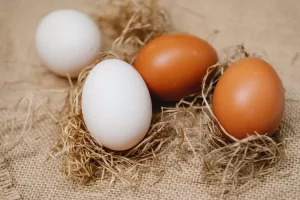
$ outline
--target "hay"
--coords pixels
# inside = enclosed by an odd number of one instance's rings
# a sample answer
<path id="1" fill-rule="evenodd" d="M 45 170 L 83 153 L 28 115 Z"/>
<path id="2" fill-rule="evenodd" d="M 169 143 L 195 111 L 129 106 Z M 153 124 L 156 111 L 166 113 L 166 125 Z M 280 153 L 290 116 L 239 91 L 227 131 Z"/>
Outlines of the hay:
<path id="1" fill-rule="evenodd" d="M 197 135 L 197 142 L 192 147 L 190 142 L 186 148 L 192 149 L 193 153 L 197 158 L 201 169 L 202 181 L 220 188 L 220 194 L 217 195 L 222 199 L 224 195 L 228 195 L 249 188 L 251 184 L 255 186 L 254 182 L 263 179 L 267 174 L 276 173 L 276 168 L 280 162 L 285 159 L 285 148 L 288 137 L 282 130 L 282 126 L 286 126 L 289 124 L 283 123 L 277 132 L 271 137 L 257 134 L 248 137 L 242 140 L 238 140 L 228 134 L 222 126 L 217 120 L 212 111 L 211 105 L 214 88 L 219 78 L 230 64 L 239 59 L 249 56 L 249 53 L 246 52 L 242 44 L 230 50 L 234 51 L 226 55 L 224 60 L 209 68 L 207 73 L 203 81 L 201 94 L 195 94 L 191 101 L 182 100 L 177 106 L 182 107 L 186 107 L 193 112 L 197 112 L 200 114 L 199 119 L 200 126 L 194 128 L 191 132 Z M 222 135 L 225 134 L 232 139 L 232 143 Z"/>
<path id="2" fill-rule="evenodd" d="M 223 136 L 222 132 L 231 137 L 218 123 L 211 109 L 211 100 L 214 88 L 219 78 L 230 64 L 239 59 L 249 56 L 242 45 L 232 48 L 233 52 L 229 52 L 221 59 L 219 63 L 209 68 L 208 72 L 203 81 L 201 93 L 192 95 L 181 100 L 174 106 L 162 107 L 159 112 L 154 114 L 153 122 L 148 133 L 141 143 L 130 150 L 119 152 L 113 151 L 105 148 L 90 136 L 84 123 L 81 111 L 81 95 L 84 82 L 90 71 L 99 61 L 110 58 L 118 58 L 132 64 L 138 52 L 149 40 L 172 30 L 171 25 L 164 10 L 160 8 L 156 1 L 115 1 L 110 1 L 111 16 L 106 13 L 99 17 L 99 23 L 103 26 L 111 26 L 115 33 L 120 35 L 113 43 L 110 51 L 101 53 L 96 61 L 81 72 L 75 85 L 70 78 L 69 80 L 71 87 L 68 103 L 68 115 L 57 122 L 61 125 L 61 131 L 51 152 L 52 157 L 62 157 L 62 171 L 69 177 L 82 183 L 86 183 L 90 180 L 111 178 L 111 184 L 117 179 L 130 186 L 136 186 L 139 182 L 140 173 L 157 169 L 160 173 L 165 170 L 157 161 L 161 155 L 166 155 L 169 149 L 176 147 L 177 158 L 190 162 L 194 161 L 189 155 L 193 155 L 201 169 L 203 181 L 211 184 L 215 184 L 221 187 L 220 196 L 231 193 L 246 186 L 255 179 L 259 179 L 269 173 L 274 172 L 276 167 L 285 157 L 285 136 L 281 133 L 281 129 L 272 137 L 264 136 L 257 134 L 242 140 L 231 139 L 235 142 L 230 142 Z M 106 19 L 107 24 L 103 23 Z"/>
<path id="3" fill-rule="evenodd" d="M 4 141 L 3 140 L 0 144 L 0 153 L 6 152 L 12 149 L 22 141 L 25 136 L 29 133 L 33 125 L 36 118 L 36 112 L 41 108 L 42 104 L 34 105 L 33 106 L 33 101 L 34 97 L 33 93 L 30 93 L 26 95 L 26 96 L 19 100 L 19 101 L 13 108 L 9 108 L 5 107 L 5 109 L 12 109 L 16 114 L 13 118 L 9 119 L 7 119 L 4 121 L 0 121 L 0 125 L 7 129 L 9 133 L 14 133 L 15 134 L 10 134 L 4 135 L 2 136 Z M 20 111 L 23 104 L 25 104 L 26 110 L 27 111 Z M 24 112 L 26 112 L 25 116 Z"/>
<path id="4" fill-rule="evenodd" d="M 99 16 L 94 17 L 101 28 L 103 30 L 112 37 L 117 36 L 118 38 L 114 40 L 111 51 L 118 55 L 123 60 L 131 64 L 132 64 L 139 49 L 152 39 L 158 36 L 173 30 L 170 20 L 165 10 L 159 6 L 158 0 L 127 0 L 123 1 L 119 0 L 110 0 L 108 4 L 102 5 L 103 9 Z"/>
<path id="5" fill-rule="evenodd" d="M 91 137 L 84 123 L 81 111 L 81 95 L 84 82 L 90 71 L 99 61 L 111 58 L 118 58 L 131 63 L 143 45 L 153 38 L 168 32 L 170 28 L 170 24 L 164 10 L 160 8 L 157 1 L 110 1 L 106 7 L 114 10 L 118 10 L 118 14 L 114 15 L 112 10 L 111 16 L 108 21 L 120 35 L 113 43 L 111 51 L 104 52 L 100 53 L 98 59 L 91 65 L 85 68 L 80 74 L 75 85 L 69 77 L 69 82 L 71 86 L 68 103 L 66 104 L 69 109 L 67 115 L 62 119 L 57 121 L 61 126 L 61 132 L 49 156 L 56 157 L 62 157 L 62 172 L 72 179 L 86 184 L 89 180 L 111 178 L 111 184 L 117 179 L 130 186 L 137 186 L 140 172 L 144 170 L 164 170 L 155 163 L 158 158 L 158 156 L 166 152 L 172 147 L 177 136 L 176 130 L 171 126 L 173 115 L 167 112 L 162 108 L 161 112 L 154 116 L 149 131 L 143 141 L 135 147 L 129 150 L 119 152 L 110 150 L 105 148 Z M 102 16 L 100 21 L 105 20 Z"/>

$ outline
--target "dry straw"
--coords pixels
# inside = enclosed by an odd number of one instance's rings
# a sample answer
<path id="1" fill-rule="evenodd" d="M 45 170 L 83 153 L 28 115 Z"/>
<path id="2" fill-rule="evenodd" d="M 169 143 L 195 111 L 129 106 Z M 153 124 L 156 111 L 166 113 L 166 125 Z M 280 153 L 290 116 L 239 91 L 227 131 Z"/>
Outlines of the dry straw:
<path id="1" fill-rule="evenodd" d="M 127 0 L 123 1 L 119 0 L 111 0 L 104 5 L 100 6 L 103 10 L 101 10 L 100 16 L 95 16 L 96 20 L 104 31 L 111 36 L 116 36 L 117 38 L 113 42 L 111 51 L 123 60 L 131 64 L 132 64 L 135 57 L 140 48 L 153 38 L 173 30 L 170 20 L 165 10 L 159 6 L 158 0 Z"/>
<path id="2" fill-rule="evenodd" d="M 167 155 L 168 150 L 175 146 L 178 147 L 177 155 L 189 162 L 192 154 L 200 166 L 204 181 L 211 184 L 215 184 L 222 187 L 221 197 L 230 191 L 235 191 L 249 185 L 254 180 L 259 179 L 269 173 L 274 171 L 276 167 L 285 157 L 285 141 L 280 129 L 273 137 L 254 135 L 242 140 L 237 140 L 233 138 L 234 142 L 230 142 L 223 136 L 222 131 L 230 137 L 217 121 L 211 109 L 211 100 L 214 88 L 219 78 L 230 64 L 236 60 L 248 56 L 242 45 L 234 48 L 234 52 L 228 55 L 216 65 L 210 67 L 202 85 L 201 93 L 183 99 L 174 106 L 164 107 L 157 113 L 155 113 L 150 130 L 142 142 L 131 150 L 118 152 L 107 149 L 93 139 L 89 134 L 83 120 L 81 110 L 81 99 L 82 87 L 87 76 L 96 63 L 107 58 L 119 58 L 132 64 L 137 53 L 149 40 L 162 34 L 167 33 L 171 30 L 171 25 L 164 10 L 158 6 L 157 1 L 122 1 L 114 0 L 109 2 L 107 13 L 102 14 L 98 21 L 105 30 L 112 29 L 112 35 L 120 35 L 112 44 L 111 51 L 101 53 L 95 63 L 83 70 L 74 86 L 70 79 L 71 88 L 68 103 L 68 112 L 64 118 L 59 121 L 61 132 L 51 153 L 52 157 L 61 157 L 63 161 L 62 168 L 63 172 L 69 177 L 80 182 L 85 183 L 92 179 L 100 179 L 111 178 L 111 183 L 118 179 L 131 186 L 137 185 L 139 181 L 139 175 L 143 172 L 151 170 L 164 170 L 160 162 L 155 162 L 163 155 Z"/>
<path id="3" fill-rule="evenodd" d="M 19 101 L 16 105 L 11 108 L 8 107 L 4 109 L 16 112 L 16 115 L 9 119 L 5 119 L 4 121 L 0 121 L 0 125 L 6 130 L 7 130 L 8 134 L 0 135 L 0 139 L 3 138 L 0 144 L 0 156 L 2 152 L 6 152 L 12 149 L 21 142 L 23 138 L 30 132 L 33 125 L 37 117 L 36 115 L 37 111 L 41 108 L 42 104 L 34 105 L 34 93 L 30 93 L 26 95 L 26 96 L 19 100 Z M 24 104 L 26 108 L 26 112 L 24 110 Z"/>
<path id="4" fill-rule="evenodd" d="M 134 187 L 138 182 L 139 175 L 142 170 L 163 170 L 154 163 L 158 156 L 165 153 L 172 145 L 176 134 L 175 129 L 171 126 L 173 114 L 163 110 L 154 117 L 149 131 L 143 141 L 135 147 L 129 150 L 120 152 L 110 150 L 105 148 L 91 137 L 84 123 L 81 111 L 81 95 L 84 82 L 90 71 L 99 61 L 111 58 L 118 58 L 131 63 L 141 47 L 151 39 L 169 31 L 171 27 L 166 14 L 156 1 L 148 1 L 110 1 L 106 8 L 112 9 L 105 19 L 105 14 L 100 17 L 100 21 L 107 19 L 116 31 L 120 32 L 120 36 L 113 42 L 111 51 L 101 53 L 96 61 L 81 72 L 75 85 L 70 81 L 71 87 L 68 104 L 69 110 L 67 116 L 60 120 L 62 130 L 51 153 L 52 157 L 62 156 L 63 161 L 62 170 L 67 176 L 80 182 L 85 183 L 92 179 L 98 179 L 111 178 L 111 184 L 118 178 L 126 184 Z M 106 26 L 107 24 L 101 25 Z M 114 14 L 111 13 L 118 12 Z"/>
<path id="5" fill-rule="evenodd" d="M 214 88 L 220 77 L 229 65 L 235 61 L 250 55 L 246 52 L 243 45 L 231 48 L 231 53 L 225 56 L 225 60 L 221 61 L 217 64 L 209 68 L 207 73 L 203 81 L 201 93 L 195 96 L 191 102 L 182 101 L 184 105 L 189 107 L 194 112 L 198 111 L 200 115 L 199 120 L 200 125 L 192 131 L 198 135 L 197 144 L 193 149 L 197 158 L 199 159 L 201 167 L 203 180 L 210 184 L 215 184 L 220 190 L 220 196 L 222 199 L 224 195 L 233 193 L 254 186 L 256 181 L 263 179 L 267 174 L 276 173 L 276 168 L 281 161 L 285 158 L 285 146 L 288 136 L 283 134 L 283 125 L 279 129 L 272 137 L 257 134 L 248 137 L 242 140 L 238 140 L 230 135 L 226 131 L 218 121 L 214 115 L 211 108 L 212 96 Z M 234 141 L 232 143 L 224 137 L 224 133 Z"/>

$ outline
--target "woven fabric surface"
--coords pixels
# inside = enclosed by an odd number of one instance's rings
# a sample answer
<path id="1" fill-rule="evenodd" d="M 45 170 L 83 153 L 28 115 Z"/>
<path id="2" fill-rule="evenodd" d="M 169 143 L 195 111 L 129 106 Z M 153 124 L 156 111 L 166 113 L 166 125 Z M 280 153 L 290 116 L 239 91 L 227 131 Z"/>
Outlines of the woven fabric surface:
<path id="1" fill-rule="evenodd" d="M 53 110 L 59 110 L 63 104 L 66 94 L 63 90 L 69 86 L 67 80 L 58 77 L 50 72 L 40 63 L 35 49 L 34 40 L 35 29 L 42 16 L 55 9 L 66 8 L 72 8 L 77 9 L 88 14 L 97 12 L 97 0 L 0 0 L 0 131 L 0 145 L 25 133 L 24 137 L 19 144 L 5 154 L 0 154 L 0 159 L 5 167 L 5 172 L 12 181 L 11 187 L 16 191 L 14 197 L 5 196 L 3 185 L 0 181 L 0 198 L 9 200 L 21 198 L 26 199 L 154 199 L 218 199 L 214 194 L 219 188 L 202 182 L 199 168 L 185 162 L 179 162 L 177 170 L 170 168 L 159 182 L 150 174 L 143 174 L 140 188 L 130 189 L 117 181 L 112 187 L 108 187 L 109 181 L 98 181 L 92 182 L 87 185 L 81 185 L 65 178 L 59 170 L 59 163 L 55 160 L 46 160 L 48 152 L 53 144 L 53 134 L 59 130 L 47 113 L 48 109 L 42 106 L 45 104 Z M 263 54 L 280 75 L 286 90 L 286 108 L 285 121 L 289 123 L 296 134 L 300 136 L 300 14 L 300 0 L 254 0 L 250 1 L 242 0 L 189 0 L 181 1 L 163 0 L 161 4 L 167 8 L 177 29 L 184 32 L 188 32 L 208 40 L 218 51 L 229 46 L 244 43 L 246 48 L 253 52 Z M 286 160 L 278 166 L 278 173 L 274 173 L 268 176 L 254 187 L 247 190 L 242 193 L 227 197 L 229 199 L 300 199 L 300 140 L 296 138 L 288 143 Z M 5 122 L 19 117 L 26 116 L 30 101 L 37 113 L 30 131 L 23 130 L 23 123 L 16 122 L 13 130 Z M 23 98 L 16 111 L 14 106 Z M 293 131 L 287 128 L 286 132 Z"/>

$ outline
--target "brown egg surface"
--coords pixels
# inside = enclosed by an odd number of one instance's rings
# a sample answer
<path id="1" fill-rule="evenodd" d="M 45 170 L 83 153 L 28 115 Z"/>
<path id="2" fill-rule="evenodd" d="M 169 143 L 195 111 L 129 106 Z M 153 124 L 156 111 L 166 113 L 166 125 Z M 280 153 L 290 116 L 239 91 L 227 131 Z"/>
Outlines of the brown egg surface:
<path id="1" fill-rule="evenodd" d="M 169 101 L 175 101 L 200 90 L 202 81 L 209 67 L 217 63 L 218 60 L 216 51 L 205 41 L 197 37 L 186 34 L 167 34 L 154 39 L 148 43 L 142 48 L 134 62 L 134 66 L 144 79 L 151 93 L 162 100 Z"/>
<path id="2" fill-rule="evenodd" d="M 230 66 L 228 68 L 221 77 L 216 86 L 213 96 L 212 108 L 213 112 L 220 123 L 228 133 L 238 139 L 242 139 L 255 133 L 272 135 L 278 128 L 282 120 L 284 113 L 285 104 L 284 89 L 281 81 L 277 73 L 268 63 L 261 59 L 252 57 L 248 57 L 238 61 Z"/>

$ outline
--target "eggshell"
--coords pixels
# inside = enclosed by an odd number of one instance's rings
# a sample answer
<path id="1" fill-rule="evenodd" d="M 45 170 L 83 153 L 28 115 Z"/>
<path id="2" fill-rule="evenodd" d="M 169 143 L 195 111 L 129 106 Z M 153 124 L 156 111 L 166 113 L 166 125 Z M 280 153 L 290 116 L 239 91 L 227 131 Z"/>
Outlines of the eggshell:
<path id="1" fill-rule="evenodd" d="M 218 60 L 216 51 L 212 47 L 212 46 L 205 41 L 195 36 L 184 34 L 167 34 L 154 39 L 143 47 L 137 56 L 134 63 L 135 68 L 137 69 L 144 79 L 151 93 L 160 99 L 167 101 L 176 101 L 190 94 L 197 92 L 201 89 L 201 83 L 209 67 L 217 63 Z"/>
<path id="2" fill-rule="evenodd" d="M 94 21 L 88 16 L 76 10 L 58 10 L 50 13 L 43 18 L 39 24 L 36 33 L 36 45 L 37 51 L 41 59 L 48 68 L 55 73 L 61 76 L 66 76 L 67 72 L 72 77 L 76 77 L 84 67 L 94 61 L 94 60 L 101 49 L 101 33 Z"/>
<path id="3" fill-rule="evenodd" d="M 284 89 L 281 81 L 278 75 L 271 65 L 259 58 L 250 57 L 238 61 L 230 66 L 221 77 L 216 86 L 213 96 L 213 100 L 212 104 L 213 112 L 220 123 L 228 133 L 238 139 L 242 139 L 255 133 L 272 135 L 278 128 L 282 120 L 284 114 L 285 102 Z"/>
<path id="4" fill-rule="evenodd" d="M 108 59 L 97 64 L 90 72 L 84 84 L 82 96 L 82 112 L 85 123 L 91 135 L 100 143 L 106 147 L 113 150 L 124 150 L 132 148 L 140 142 L 145 136 L 150 126 L 152 114 L 152 105 L 150 95 L 146 85 L 144 81 L 140 75 L 132 66 L 125 62 L 117 59 Z"/>

